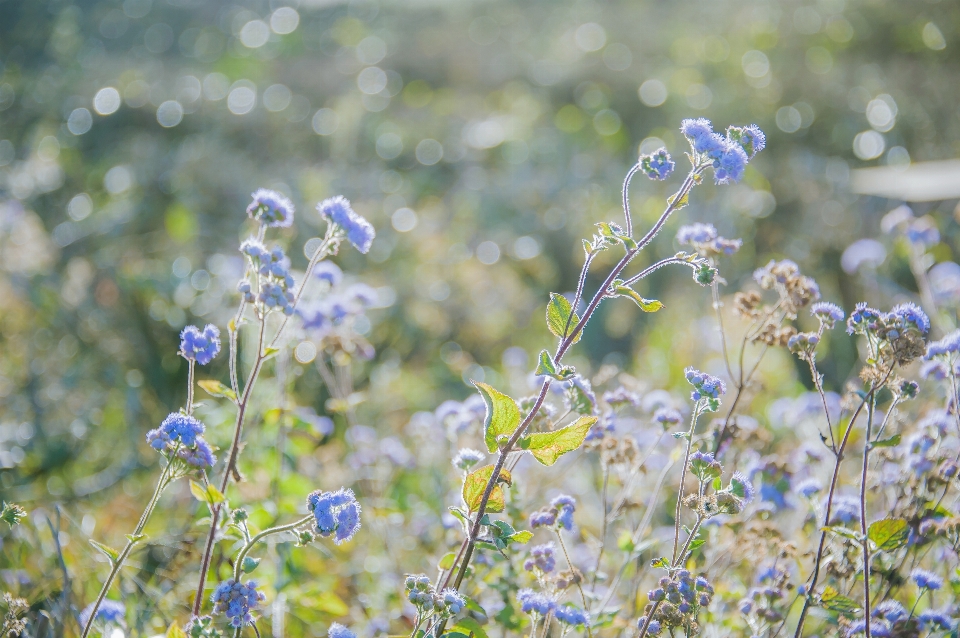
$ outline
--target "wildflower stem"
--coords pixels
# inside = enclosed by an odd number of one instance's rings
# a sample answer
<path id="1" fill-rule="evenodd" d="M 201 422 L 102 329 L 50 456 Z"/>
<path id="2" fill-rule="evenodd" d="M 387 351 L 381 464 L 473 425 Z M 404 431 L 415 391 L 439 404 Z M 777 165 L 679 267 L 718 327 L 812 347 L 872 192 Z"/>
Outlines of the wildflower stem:
<path id="1" fill-rule="evenodd" d="M 579 591 L 583 605 L 584 611 L 588 611 L 588 604 L 580 581 L 581 579 L 577 577 L 575 568 L 570 558 L 561 534 L 560 530 L 556 528 L 557 537 L 569 569 Z M 592 633 L 589 621 L 586 626 L 588 637 L 592 638 Z"/>
<path id="2" fill-rule="evenodd" d="M 243 561 L 255 544 L 267 536 L 287 531 L 291 531 L 309 522 L 313 517 L 312 513 L 292 523 L 265 529 L 251 538 L 245 544 L 238 554 L 235 562 L 234 573 L 234 580 L 239 582 L 241 574 Z"/>
<path id="3" fill-rule="evenodd" d="M 860 513 L 861 533 L 863 549 L 864 571 L 864 602 L 865 638 L 871 638 L 870 593 L 870 561 L 869 540 L 867 536 L 866 496 L 868 463 L 871 444 L 872 424 L 875 406 L 875 396 L 871 394 L 867 406 L 867 414 L 866 435 L 864 444 L 860 491 Z"/>
<path id="4" fill-rule="evenodd" d="M 629 185 L 635 174 L 641 170 L 641 165 L 639 162 L 630 169 L 625 177 L 622 190 L 622 201 L 625 218 L 625 228 L 627 236 L 632 236 L 632 218 L 629 203 Z"/>
<path id="5" fill-rule="evenodd" d="M 692 541 L 696 537 L 704 519 L 703 515 L 698 515 L 698 518 L 688 537 L 685 542 L 682 550 L 677 557 L 675 557 L 671 564 L 671 571 L 678 568 L 687 552 Z M 656 601 L 650 611 L 646 615 L 646 619 L 644 623 L 641 627 L 637 638 L 644 638 L 650 624 L 653 620 L 654 616 L 661 605 L 663 601 Z"/>
<path id="6" fill-rule="evenodd" d="M 681 206 L 705 166 L 697 166 L 690 172 L 677 192 L 670 200 L 666 208 L 652 228 L 637 243 L 636 247 L 628 250 L 622 259 L 615 265 L 593 297 L 585 312 L 571 332 L 559 344 L 554 360 L 559 363 L 563 356 L 579 335 L 603 299 L 608 296 L 609 290 L 614 281 L 637 254 L 653 240 L 673 213 Z M 546 378 L 543 383 L 534 405 L 507 442 L 500 450 L 496 463 L 486 486 L 477 510 L 475 521 L 471 528 L 463 558 L 460 564 L 453 588 L 458 591 L 468 568 L 482 526 L 481 522 L 491 495 L 509 454 L 519 440 L 524 434 L 544 403 L 552 379 Z M 441 635 L 446 623 L 445 619 L 439 625 L 437 635 Z M 585 277 L 586 268 L 580 277 Z"/>
<path id="7" fill-rule="evenodd" d="M 170 470 L 172 463 L 176 461 L 176 450 L 171 456 L 170 462 L 164 467 L 152 496 L 143 512 L 133 533 L 128 535 L 126 544 L 115 560 L 112 561 L 111 570 L 90 610 L 89 616 L 82 631 L 81 638 L 87 637 L 95 621 L 100 607 L 120 570 L 134 547 L 140 539 L 146 524 L 153 512 L 163 491 L 169 483 L 171 474 Z"/>
<path id="8" fill-rule="evenodd" d="M 194 383 L 195 363 L 195 359 L 188 359 L 188 375 L 187 392 L 186 411 L 187 415 L 192 415 L 194 403 Z"/>
<path id="9" fill-rule="evenodd" d="M 672 264 L 680 264 L 685 265 L 696 271 L 698 266 L 684 258 L 674 257 L 670 257 L 659 261 L 648 267 L 639 273 L 624 281 L 623 285 L 629 286 L 646 277 L 662 267 Z"/>
<path id="10" fill-rule="evenodd" d="M 230 336 L 231 346 L 231 381 L 238 397 L 234 436 L 220 485 L 220 492 L 225 493 L 232 476 L 236 475 L 236 463 L 239 455 L 241 439 L 246 412 L 252 392 L 264 362 L 268 358 L 267 351 L 275 348 L 287 324 L 289 317 L 285 316 L 266 350 L 264 346 L 265 342 L 266 316 L 260 316 L 257 356 L 241 395 L 238 391 L 236 376 L 237 329 L 246 303 L 241 300 L 237 316 L 231 324 Z M 193 616 L 199 617 L 202 606 L 206 577 L 210 564 L 222 503 L 218 503 L 212 509 L 211 522 L 201 562 L 199 580 L 193 605 Z M 325 237 L 311 259 L 296 292 L 292 305 L 295 310 L 301 299 L 306 286 L 317 263 L 330 254 L 337 240 L 334 225 L 328 226 Z M 263 239 L 262 225 L 259 239 Z"/>
<path id="11" fill-rule="evenodd" d="M 687 434 L 687 442 L 680 480 L 678 497 L 675 512 L 675 537 L 672 557 L 674 562 L 677 560 L 679 544 L 681 510 L 684 493 L 684 484 L 687 473 L 690 455 L 692 447 L 693 436 L 701 409 L 701 401 L 698 401 L 694 407 L 689 430 Z"/>
<path id="12" fill-rule="evenodd" d="M 832 512 L 833 501 L 839 477 L 839 473 L 845 449 L 851 432 L 856 421 L 868 400 L 871 400 L 877 388 L 883 385 L 892 373 L 892 367 L 883 378 L 880 383 L 872 385 L 869 391 L 859 404 L 846 427 L 839 446 L 835 453 L 836 460 L 833 472 L 825 510 L 823 527 L 828 526 Z M 821 531 L 813 572 L 795 632 L 794 638 L 800 638 L 807 614 L 813 600 L 813 593 L 818 582 L 825 545 L 827 531 Z"/>

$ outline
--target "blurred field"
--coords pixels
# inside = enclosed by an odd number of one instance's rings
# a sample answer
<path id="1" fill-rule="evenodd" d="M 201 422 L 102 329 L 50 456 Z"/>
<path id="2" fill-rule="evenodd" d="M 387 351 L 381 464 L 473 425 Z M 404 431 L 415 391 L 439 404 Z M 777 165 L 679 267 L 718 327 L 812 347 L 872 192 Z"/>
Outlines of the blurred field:
<path id="1" fill-rule="evenodd" d="M 594 222 L 620 219 L 620 183 L 637 156 L 665 144 L 685 170 L 680 119 L 708 116 L 718 127 L 756 122 L 769 141 L 739 186 L 699 186 L 689 205 L 653 243 L 640 267 L 680 249 L 673 236 L 680 222 L 711 221 L 724 236 L 744 238 L 743 250 L 720 264 L 727 298 L 772 258 L 791 258 L 819 282 L 824 297 L 849 308 L 862 299 L 883 307 L 918 296 L 906 247 L 881 230 L 880 219 L 902 201 L 851 191 L 851 174 L 865 166 L 924 171 L 922 163 L 960 156 L 960 4 L 944 1 L 841 0 L 456 2 L 135 0 L 92 2 L 0 0 L 0 495 L 32 511 L 27 525 L 0 535 L 0 585 L 50 615 L 53 635 L 75 635 L 51 609 L 81 609 L 95 595 L 105 568 L 85 538 L 120 544 L 153 486 L 158 464 L 142 437 L 185 400 L 186 363 L 175 355 L 182 326 L 212 322 L 224 328 L 234 311 L 249 194 L 261 185 L 287 193 L 299 207 L 295 225 L 280 236 L 297 269 L 305 267 L 304 245 L 323 230 L 314 205 L 342 193 L 378 230 L 370 255 L 344 249 L 336 259 L 348 278 L 375 286 L 379 301 L 359 329 L 377 350 L 374 359 L 347 365 L 359 404 L 338 413 L 315 365 L 284 354 L 261 382 L 241 467 L 247 479 L 236 491 L 259 525 L 301 512 L 308 491 L 353 486 L 365 507 L 362 536 L 351 545 L 299 549 L 280 544 L 256 574 L 269 591 L 264 634 L 319 635 L 332 619 L 351 617 L 363 635 L 410 632 L 401 615 L 404 572 L 435 573 L 436 561 L 461 539 L 446 510 L 459 499 L 459 477 L 448 461 L 456 447 L 480 441 L 447 437 L 432 412 L 443 401 L 470 397 L 469 379 L 484 380 L 518 397 L 535 392 L 529 377 L 537 351 L 553 343 L 541 319 L 549 293 L 573 290 Z M 606 302 L 569 359 L 582 375 L 626 383 L 645 394 L 663 388 L 680 404 L 683 367 L 723 372 L 710 295 L 683 271 L 660 271 L 641 293 L 664 301 L 665 310 L 648 316 L 629 303 Z M 175 619 L 186 621 L 203 533 L 202 511 L 183 483 L 168 493 L 120 587 L 136 616 L 129 635 L 155 635 Z M 595 489 L 602 480 L 596 457 L 586 453 L 549 471 L 523 461 L 517 514 L 535 509 L 560 488 L 584 497 L 582 542 L 572 551 L 588 565 L 599 518 Z M 813 388 L 801 362 L 779 350 L 764 361 L 762 389 L 748 411 L 763 427 L 766 453 L 796 445 L 793 427 L 771 404 Z M 928 254 L 938 265 L 935 292 L 950 326 L 960 294 L 955 254 L 960 212 L 955 198 L 913 203 L 915 215 L 933 214 L 942 239 Z M 334 417 L 334 434 L 286 430 L 263 414 L 281 400 Z M 838 392 L 857 365 L 855 346 L 836 331 L 821 362 L 828 386 Z M 655 220 L 674 185 L 636 181 L 631 202 L 641 228 Z M 215 443 L 226 448 L 234 412 L 209 397 L 200 411 Z M 586 286 L 592 292 L 614 256 L 603 254 Z M 203 375 L 227 378 L 222 356 Z M 862 237 L 878 241 L 847 252 L 849 246 Z"/>

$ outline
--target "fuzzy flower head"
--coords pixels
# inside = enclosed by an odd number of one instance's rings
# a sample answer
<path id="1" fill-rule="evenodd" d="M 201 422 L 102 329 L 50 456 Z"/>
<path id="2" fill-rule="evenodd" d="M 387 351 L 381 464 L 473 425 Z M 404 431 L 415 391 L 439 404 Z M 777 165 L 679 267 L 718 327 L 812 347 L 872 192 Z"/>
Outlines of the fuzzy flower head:
<path id="1" fill-rule="evenodd" d="M 948 359 L 960 352 L 960 330 L 955 330 L 939 340 L 928 343 L 927 347 L 927 351 L 924 357 L 925 360 L 931 360 L 937 358 Z"/>
<path id="2" fill-rule="evenodd" d="M 554 612 L 554 617 L 560 622 L 566 625 L 574 626 L 587 625 L 590 623 L 590 618 L 588 613 L 582 609 L 572 604 L 557 606 Z"/>
<path id="3" fill-rule="evenodd" d="M 894 624 L 908 617 L 908 612 L 904 606 L 898 601 L 894 599 L 888 599 L 875 607 L 872 613 L 873 616 L 882 618 L 892 624 Z"/>
<path id="4" fill-rule="evenodd" d="M 252 201 L 247 210 L 248 216 L 262 224 L 271 227 L 288 227 L 292 225 L 295 211 L 293 203 L 285 196 L 275 191 L 261 188 L 252 194 Z"/>
<path id="5" fill-rule="evenodd" d="M 917 568 L 912 571 L 910 577 L 920 589 L 928 589 L 932 591 L 939 590 L 943 585 L 943 578 L 932 572 L 921 568 Z"/>
<path id="6" fill-rule="evenodd" d="M 530 589 L 522 589 L 517 592 L 517 600 L 520 604 L 522 612 L 529 614 L 536 614 L 543 616 L 557 609 L 557 604 L 555 600 L 545 594 L 534 591 Z"/>
<path id="7" fill-rule="evenodd" d="M 922 627 L 929 626 L 931 631 L 940 630 L 949 630 L 954 629 L 957 625 L 957 620 L 953 618 L 948 610 L 944 609 L 927 609 L 920 613 L 918 617 L 919 622 Z"/>
<path id="8" fill-rule="evenodd" d="M 325 200 L 317 205 L 317 210 L 321 217 L 329 223 L 336 225 L 346 236 L 349 241 L 362 253 L 366 254 L 369 250 L 375 237 L 375 230 L 369 222 L 353 210 L 348 200 L 341 196 L 336 196 Z"/>
<path id="9" fill-rule="evenodd" d="M 818 318 L 823 326 L 828 329 L 833 328 L 837 322 L 842 322 L 845 317 L 844 311 L 837 305 L 830 302 L 817 302 L 812 305 L 810 309 L 810 314 Z"/>
<path id="10" fill-rule="evenodd" d="M 468 470 L 483 460 L 486 457 L 483 453 L 477 450 L 469 448 L 461 448 L 452 461 L 453 466 L 463 471 L 467 471 Z"/>
<path id="11" fill-rule="evenodd" d="M 661 425 L 665 428 L 675 425 L 681 422 L 682 416 L 678 410 L 666 407 L 662 407 L 657 409 L 653 416 L 653 420 Z"/>
<path id="12" fill-rule="evenodd" d="M 549 573 L 553 571 L 556 565 L 554 544 L 551 542 L 542 545 L 538 545 L 531 548 L 530 557 L 524 561 L 524 570 L 531 571 L 538 570 L 543 573 Z"/>
<path id="13" fill-rule="evenodd" d="M 831 524 L 844 523 L 849 523 L 859 521 L 860 517 L 860 504 L 857 498 L 845 496 L 838 496 L 833 500 L 833 504 L 830 522 Z"/>
<path id="14" fill-rule="evenodd" d="M 356 634 L 348 628 L 342 624 L 334 622 L 331 625 L 328 630 L 328 638 L 357 638 Z"/>
<path id="15" fill-rule="evenodd" d="M 699 162 L 708 162 L 713 169 L 716 183 L 723 184 L 741 181 L 747 164 L 751 158 L 765 146 L 765 138 L 761 130 L 754 125 L 746 127 L 729 127 L 726 137 L 714 132 L 711 122 L 704 118 L 682 120 L 681 131 L 688 140 Z"/>
<path id="16" fill-rule="evenodd" d="M 682 226 L 678 231 L 676 236 L 677 240 L 680 244 L 696 245 L 697 244 L 706 244 L 714 240 L 718 237 L 717 229 L 710 223 L 696 223 Z"/>
<path id="17" fill-rule="evenodd" d="M 332 287 L 338 286 L 341 282 L 343 277 L 343 272 L 337 264 L 330 261 L 324 260 L 317 263 L 313 271 L 313 276 L 322 281 L 325 281 Z"/>
<path id="18" fill-rule="evenodd" d="M 746 154 L 749 159 L 753 159 L 754 156 L 765 148 L 765 135 L 759 127 L 755 124 L 742 127 L 730 126 L 727 130 L 727 138 L 739 144 Z"/>
<path id="19" fill-rule="evenodd" d="M 253 580 L 245 582 L 237 582 L 232 578 L 219 584 L 210 598 L 214 606 L 214 614 L 224 614 L 232 627 L 237 628 L 254 623 L 255 619 L 253 614 L 265 599 L 265 595 L 257 590 L 257 582 Z"/>
<path id="20" fill-rule="evenodd" d="M 666 149 L 662 147 L 649 155 L 642 155 L 639 162 L 641 169 L 650 179 L 660 181 L 664 180 L 671 174 L 674 169 L 675 165 Z"/>
<path id="21" fill-rule="evenodd" d="M 315 517 L 317 531 L 324 537 L 334 536 L 335 544 L 340 544 L 353 538 L 357 531 L 361 527 L 360 518 L 361 508 L 352 490 L 342 488 L 335 492 L 325 492 L 318 490 L 310 494 L 307 499 L 307 508 Z"/>
<path id="22" fill-rule="evenodd" d="M 177 454 L 187 465 L 200 469 L 210 469 L 216 462 L 216 458 L 210 445 L 201 437 L 197 437 L 195 446 L 191 448 L 185 447 L 181 447 Z"/>
<path id="23" fill-rule="evenodd" d="M 573 515 L 575 510 L 575 499 L 570 496 L 561 494 L 551 501 L 551 506 L 558 511 L 557 520 L 558 527 L 570 531 L 574 529 Z"/>
<path id="24" fill-rule="evenodd" d="M 689 366 L 685 371 L 685 379 L 695 388 L 691 394 L 691 400 L 697 402 L 703 399 L 706 408 L 711 411 L 716 411 L 719 407 L 719 397 L 725 393 L 726 389 L 724 384 L 718 377 L 702 372 Z"/>
<path id="25" fill-rule="evenodd" d="M 861 302 L 856 305 L 854 310 L 847 320 L 847 333 L 852 335 L 856 333 L 863 334 L 878 327 L 881 316 L 881 312 L 868 306 L 866 302 Z"/>
<path id="26" fill-rule="evenodd" d="M 126 613 L 125 605 L 121 602 L 109 599 L 103 599 L 97 611 L 95 620 L 100 622 L 107 623 L 124 624 Z M 85 626 L 89 622 L 95 603 L 91 603 L 80 613 L 79 618 L 81 626 Z"/>
<path id="27" fill-rule="evenodd" d="M 731 478 L 730 491 L 745 503 L 749 503 L 755 495 L 755 489 L 752 483 L 743 473 L 736 471 Z"/>
<path id="28" fill-rule="evenodd" d="M 931 325 L 928 317 L 924 311 L 916 304 L 908 302 L 895 306 L 888 314 L 899 319 L 905 324 L 919 330 L 921 334 L 926 335 L 929 331 Z"/>
<path id="29" fill-rule="evenodd" d="M 466 607 L 466 600 L 456 589 L 449 588 L 444 590 L 439 593 L 440 601 L 445 613 L 451 616 L 458 614 Z"/>
<path id="30" fill-rule="evenodd" d="M 192 447 L 196 444 L 199 437 L 205 430 L 203 423 L 193 417 L 180 412 L 175 412 L 168 415 L 161 424 L 159 428 L 149 431 L 147 435 L 147 441 L 155 450 L 162 451 L 175 447 L 177 443 L 187 447 Z"/>
<path id="31" fill-rule="evenodd" d="M 180 353 L 185 359 L 195 361 L 201 365 L 206 365 L 216 357 L 220 350 L 221 346 L 219 329 L 214 324 L 207 324 L 201 333 L 199 328 L 191 325 L 184 328 L 181 334 Z"/>

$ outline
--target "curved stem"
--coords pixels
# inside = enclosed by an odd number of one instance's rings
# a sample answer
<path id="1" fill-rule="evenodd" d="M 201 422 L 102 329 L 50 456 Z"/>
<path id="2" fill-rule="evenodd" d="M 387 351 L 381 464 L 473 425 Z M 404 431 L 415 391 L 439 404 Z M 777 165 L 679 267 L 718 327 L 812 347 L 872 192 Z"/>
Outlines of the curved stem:
<path id="1" fill-rule="evenodd" d="M 575 568 L 570 558 L 561 534 L 560 529 L 555 529 L 558 539 L 558 540 L 571 573 L 574 577 L 582 600 L 584 611 L 588 611 L 588 604 L 580 580 L 575 577 Z M 588 637 L 592 638 L 592 632 L 589 622 L 586 626 Z"/>
<path id="2" fill-rule="evenodd" d="M 859 497 L 860 501 L 861 536 L 863 548 L 864 572 L 864 602 L 865 638 L 871 638 L 870 593 L 870 560 L 869 541 L 867 537 L 866 496 L 867 473 L 871 443 L 872 424 L 874 413 L 875 401 L 872 395 L 868 403 L 866 433 L 863 454 L 860 491 Z"/>
<path id="3" fill-rule="evenodd" d="M 679 208 L 679 203 L 683 201 L 695 183 L 696 177 L 703 168 L 698 167 L 691 171 L 658 220 L 646 235 L 638 242 L 636 247 L 627 251 L 623 258 L 615 265 L 595 294 L 584 313 L 572 331 L 559 344 L 554 360 L 558 363 L 577 338 L 601 302 L 608 294 L 608 290 L 614 281 L 637 254 L 655 238 L 671 215 Z M 482 527 L 481 521 L 493 490 L 496 485 L 508 455 L 525 432 L 543 404 L 552 379 L 546 378 L 543 383 L 534 405 L 507 442 L 501 449 L 479 504 L 475 521 L 470 530 L 466 548 L 453 587 L 459 589 L 471 560 L 476 543 Z M 445 621 L 441 621 L 436 635 L 441 635 L 445 626 Z"/>
<path id="4" fill-rule="evenodd" d="M 699 400 L 694 408 L 692 416 L 689 430 L 687 434 L 687 442 L 679 486 L 678 497 L 675 512 L 675 537 L 672 557 L 674 562 L 677 560 L 677 554 L 679 546 L 680 522 L 685 480 L 687 473 L 693 438 L 694 433 L 701 409 Z"/>
<path id="5" fill-rule="evenodd" d="M 686 265 L 695 271 L 697 269 L 697 265 L 683 258 L 671 257 L 659 261 L 645 269 L 636 275 L 624 281 L 623 285 L 628 286 L 644 278 L 653 272 L 667 265 L 674 264 L 679 264 Z"/>
<path id="6" fill-rule="evenodd" d="M 98 611 L 112 584 L 130 553 L 139 540 L 132 540 L 128 537 L 127 543 L 116 559 L 112 563 L 111 570 L 90 610 L 90 614 L 81 634 L 81 638 L 87 637 L 96 619 Z M 176 461 L 176 453 L 173 453 L 171 462 L 163 470 L 153 494 L 142 514 L 134 531 L 130 536 L 135 538 L 141 535 L 149 518 L 152 514 L 164 489 L 169 483 L 171 463 Z"/>
<path id="7" fill-rule="evenodd" d="M 234 576 L 234 581 L 239 581 L 241 574 L 243 561 L 249 552 L 257 542 L 270 535 L 293 530 L 309 522 L 313 517 L 313 515 L 308 515 L 303 518 L 289 524 L 266 529 L 257 534 L 250 539 L 239 552 L 235 561 Z"/>
<path id="8" fill-rule="evenodd" d="M 641 170 L 641 166 L 638 162 L 629 170 L 624 180 L 622 191 L 622 201 L 625 218 L 625 228 L 627 236 L 632 236 L 632 218 L 629 203 L 629 186 L 632 179 L 637 172 Z"/>

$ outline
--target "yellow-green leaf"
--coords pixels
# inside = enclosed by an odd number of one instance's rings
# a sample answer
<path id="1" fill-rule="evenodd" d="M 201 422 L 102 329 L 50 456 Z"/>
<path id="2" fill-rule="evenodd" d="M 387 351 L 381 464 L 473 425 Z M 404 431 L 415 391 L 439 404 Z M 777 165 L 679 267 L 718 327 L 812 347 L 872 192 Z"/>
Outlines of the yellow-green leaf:
<path id="1" fill-rule="evenodd" d="M 821 606 L 828 610 L 835 611 L 848 616 L 855 616 L 860 610 L 859 604 L 847 597 L 842 595 L 832 587 L 826 586 L 820 598 Z"/>
<path id="2" fill-rule="evenodd" d="M 590 428 L 597 422 L 598 418 L 594 416 L 582 416 L 574 423 L 558 430 L 533 434 L 521 439 L 520 446 L 531 454 L 541 463 L 548 466 L 554 464 L 561 455 L 579 448 L 582 444 Z"/>
<path id="3" fill-rule="evenodd" d="M 906 520 L 900 519 L 882 519 L 871 524 L 868 528 L 868 537 L 875 545 L 878 550 L 885 551 L 892 551 L 902 546 L 906 543 L 909 536 L 909 525 Z"/>
<path id="4" fill-rule="evenodd" d="M 640 308 L 645 312 L 656 312 L 663 308 L 664 304 L 658 300 L 653 300 L 647 299 L 641 296 L 629 286 L 617 286 L 616 291 L 620 296 L 628 296 L 635 301 Z"/>
<path id="5" fill-rule="evenodd" d="M 236 395 L 231 388 L 216 380 L 202 380 L 197 383 L 199 387 L 209 394 L 214 397 L 226 397 L 236 401 Z"/>
<path id="6" fill-rule="evenodd" d="M 187 638 L 187 635 L 184 630 L 180 628 L 180 627 L 176 621 L 175 621 L 170 624 L 166 632 L 165 638 Z"/>
<path id="7" fill-rule="evenodd" d="M 522 544 L 529 542 L 533 537 L 533 533 L 528 530 L 521 530 L 509 535 L 508 539 L 512 542 L 516 542 Z"/>
<path id="8" fill-rule="evenodd" d="M 489 638 L 482 625 L 474 618 L 468 616 L 458 621 L 456 625 L 453 627 L 453 631 L 465 633 L 467 635 L 473 635 L 473 638 Z"/>
<path id="9" fill-rule="evenodd" d="M 546 319 L 549 330 L 555 335 L 561 338 L 565 338 L 568 333 L 578 324 L 579 318 L 573 310 L 569 301 L 563 296 L 556 293 L 550 293 L 550 300 L 547 306 L 546 313 Z M 577 343 L 582 335 L 582 331 L 574 338 L 573 343 Z"/>
<path id="10" fill-rule="evenodd" d="M 494 470 L 494 466 L 490 465 L 481 468 L 467 475 L 464 481 L 462 493 L 464 502 L 471 513 L 478 511 L 485 490 Z M 487 503 L 486 513 L 501 513 L 505 507 L 505 498 L 502 488 L 499 483 L 511 484 L 512 478 L 508 470 L 501 470 L 497 480 L 498 484 L 494 486 Z"/>
<path id="11" fill-rule="evenodd" d="M 485 383 L 473 381 L 483 399 L 486 407 L 486 413 L 484 421 L 484 439 L 489 452 L 493 453 L 498 450 L 498 437 L 512 435 L 520 422 L 520 411 L 515 401 L 511 398 Z"/>
<path id="12" fill-rule="evenodd" d="M 438 562 L 438 569 L 443 570 L 449 570 L 454 566 L 456 558 L 456 554 L 452 552 L 449 552 L 442 557 Z"/>
<path id="13" fill-rule="evenodd" d="M 684 194 L 682 198 L 675 204 L 676 194 L 668 198 L 668 204 L 674 207 L 674 210 L 678 210 L 686 206 L 689 202 L 689 191 Z"/>
<path id="14" fill-rule="evenodd" d="M 119 557 L 119 552 L 116 550 L 104 544 L 89 538 L 89 543 L 95 548 L 107 557 L 111 564 L 115 563 Z"/>
<path id="15" fill-rule="evenodd" d="M 200 501 L 212 505 L 224 502 L 226 500 L 224 496 L 214 485 L 210 484 L 205 487 L 192 479 L 190 482 L 190 490 L 193 496 Z"/>

